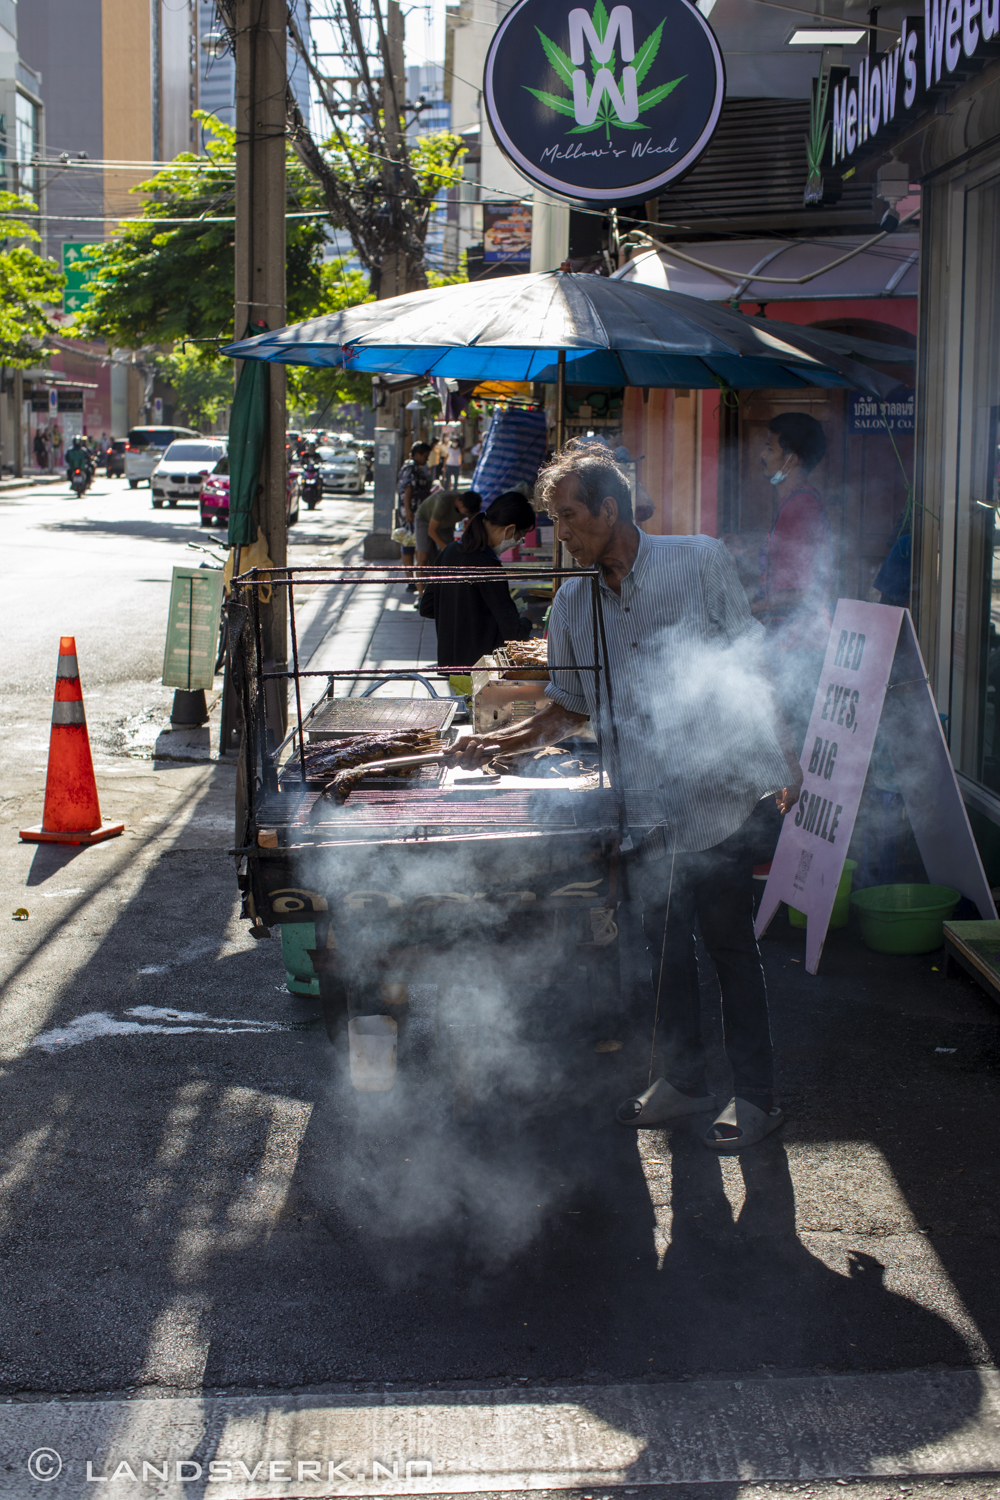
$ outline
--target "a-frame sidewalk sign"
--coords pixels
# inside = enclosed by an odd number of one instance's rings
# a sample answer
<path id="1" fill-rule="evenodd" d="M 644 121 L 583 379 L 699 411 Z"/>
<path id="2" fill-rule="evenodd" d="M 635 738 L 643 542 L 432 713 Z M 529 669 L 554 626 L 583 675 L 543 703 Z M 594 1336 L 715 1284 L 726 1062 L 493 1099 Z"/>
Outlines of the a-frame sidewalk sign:
<path id="1" fill-rule="evenodd" d="M 848 851 L 876 737 L 880 725 L 929 882 L 955 888 L 975 904 L 983 920 L 997 917 L 990 888 L 977 850 L 910 615 L 906 609 L 852 600 L 839 600 L 802 755 L 804 781 L 799 803 L 785 818 L 754 928 L 760 938 L 783 900 L 807 915 L 806 969 L 817 972 L 839 882 Z"/>

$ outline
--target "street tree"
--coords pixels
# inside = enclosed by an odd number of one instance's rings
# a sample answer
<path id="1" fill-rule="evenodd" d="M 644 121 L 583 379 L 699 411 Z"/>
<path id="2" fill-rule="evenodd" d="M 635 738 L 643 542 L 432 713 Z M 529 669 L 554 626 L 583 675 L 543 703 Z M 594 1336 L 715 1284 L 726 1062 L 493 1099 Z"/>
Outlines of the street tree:
<path id="1" fill-rule="evenodd" d="M 332 221 L 346 228 L 376 297 L 387 297 L 426 287 L 425 238 L 442 191 L 460 181 L 464 142 L 450 130 L 411 137 L 406 130 L 424 106 L 406 101 L 402 16 L 397 0 L 386 0 L 386 17 L 379 2 L 365 18 L 356 0 L 331 0 L 329 19 L 339 36 L 339 55 L 345 59 L 345 74 L 339 82 L 320 70 L 298 26 L 293 6 L 288 8 L 288 32 L 295 49 L 307 69 L 332 128 L 328 139 L 317 141 L 289 88 L 286 101 L 290 139 L 298 157 L 321 188 Z M 232 0 L 220 0 L 221 15 L 232 25 Z M 349 85 L 349 98 L 338 92 L 338 82 Z"/>
<path id="2" fill-rule="evenodd" d="M 170 346 L 181 340 L 199 341 L 208 358 L 233 336 L 235 130 L 200 110 L 195 117 L 211 130 L 204 157 L 183 152 L 169 166 L 132 190 L 145 196 L 138 217 L 122 223 L 109 241 L 88 251 L 95 264 L 89 305 L 77 316 L 73 333 L 85 338 L 103 338 L 112 346 L 131 349 Z M 288 311 L 291 322 L 313 314 L 321 293 L 321 264 L 326 235 L 326 209 L 313 178 L 289 150 L 287 213 L 316 213 L 316 217 L 288 218 L 286 235 Z"/>
<path id="3" fill-rule="evenodd" d="M 157 374 L 173 388 L 176 399 L 176 416 L 179 421 L 198 430 L 211 429 L 224 406 L 233 399 L 233 368 L 231 360 L 205 352 L 200 352 L 193 346 L 178 345 L 172 353 L 156 355 L 154 363 Z"/>
<path id="4" fill-rule="evenodd" d="M 37 212 L 37 204 L 13 192 L 1 191 L 0 196 L 0 216 L 4 237 L 0 251 L 0 364 L 21 368 L 38 362 L 40 342 L 58 329 L 46 310 L 60 299 L 65 279 L 54 262 L 39 255 L 29 247 L 41 237 L 22 216 Z"/>

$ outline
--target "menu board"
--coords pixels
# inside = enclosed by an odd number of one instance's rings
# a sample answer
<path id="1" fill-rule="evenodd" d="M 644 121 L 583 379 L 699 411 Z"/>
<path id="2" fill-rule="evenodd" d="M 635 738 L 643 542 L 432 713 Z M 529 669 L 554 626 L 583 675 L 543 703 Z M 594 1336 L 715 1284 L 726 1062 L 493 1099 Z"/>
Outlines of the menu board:
<path id="1" fill-rule="evenodd" d="M 222 570 L 174 567 L 172 578 L 162 681 L 163 686 L 189 690 L 213 687 L 218 646 L 220 617 L 224 581 Z"/>
<path id="2" fill-rule="evenodd" d="M 783 901 L 807 915 L 806 968 L 816 974 L 860 803 L 877 732 L 881 729 L 929 882 L 956 888 L 976 905 L 983 920 L 996 917 L 992 896 L 977 850 L 910 616 L 906 609 L 852 600 L 839 600 L 801 759 L 804 781 L 798 804 L 785 818 L 754 928 L 759 938 Z"/>

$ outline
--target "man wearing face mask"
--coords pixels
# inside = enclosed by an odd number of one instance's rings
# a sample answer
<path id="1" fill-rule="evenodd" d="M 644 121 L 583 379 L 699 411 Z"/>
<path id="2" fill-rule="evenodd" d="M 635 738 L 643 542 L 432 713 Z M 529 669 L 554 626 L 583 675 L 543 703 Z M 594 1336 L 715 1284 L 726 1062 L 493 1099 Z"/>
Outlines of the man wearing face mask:
<path id="1" fill-rule="evenodd" d="M 772 419 L 761 457 L 762 468 L 774 488 L 776 507 L 772 527 L 760 555 L 760 585 L 758 599 L 750 606 L 755 617 L 761 620 L 771 638 L 777 685 L 788 724 L 801 753 L 831 626 L 832 555 L 830 525 L 822 499 L 807 477 L 823 459 L 827 444 L 821 424 L 809 414 L 789 411 Z"/>
<path id="2" fill-rule="evenodd" d="M 752 618 L 732 560 L 721 542 L 705 536 L 647 536 L 634 525 L 629 482 L 609 451 L 569 447 L 540 476 L 536 486 L 556 524 L 557 536 L 581 568 L 597 568 L 607 644 L 600 693 L 596 679 L 591 579 L 567 578 L 556 595 L 549 622 L 550 704 L 537 715 L 496 733 L 473 737 L 462 758 L 476 766 L 501 751 L 519 751 L 554 743 L 591 721 L 625 807 L 629 833 L 623 847 L 636 866 L 633 891 L 642 904 L 642 929 L 648 945 L 623 996 L 628 1034 L 624 1059 L 641 1091 L 622 1102 L 615 1115 L 622 1126 L 660 1126 L 703 1113 L 716 1116 L 702 1138 L 710 1150 L 730 1153 L 755 1145 L 778 1126 L 784 1117 L 774 1098 L 773 1060 L 764 977 L 753 931 L 751 842 L 747 825 L 759 803 L 773 793 L 782 815 L 796 803 L 803 776 L 767 678 L 763 630 Z M 719 978 L 726 1054 L 732 1070 L 733 1096 L 721 1111 L 708 1089 L 695 938 L 696 923 Z"/>

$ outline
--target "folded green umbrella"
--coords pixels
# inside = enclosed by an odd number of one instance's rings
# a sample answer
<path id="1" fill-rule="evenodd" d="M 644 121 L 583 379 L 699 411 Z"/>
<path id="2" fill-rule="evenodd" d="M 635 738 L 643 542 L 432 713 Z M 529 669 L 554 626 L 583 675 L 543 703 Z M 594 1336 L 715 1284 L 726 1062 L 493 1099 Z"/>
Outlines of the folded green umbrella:
<path id="1" fill-rule="evenodd" d="M 269 372 L 266 364 L 255 361 L 245 361 L 238 379 L 230 416 L 228 453 L 230 478 L 229 499 L 228 540 L 230 546 L 246 546 L 256 541 L 257 527 L 253 514 L 253 506 L 259 489 L 262 458 L 267 427 L 269 392 Z M 253 330 L 248 326 L 245 337 L 251 336 Z"/>

